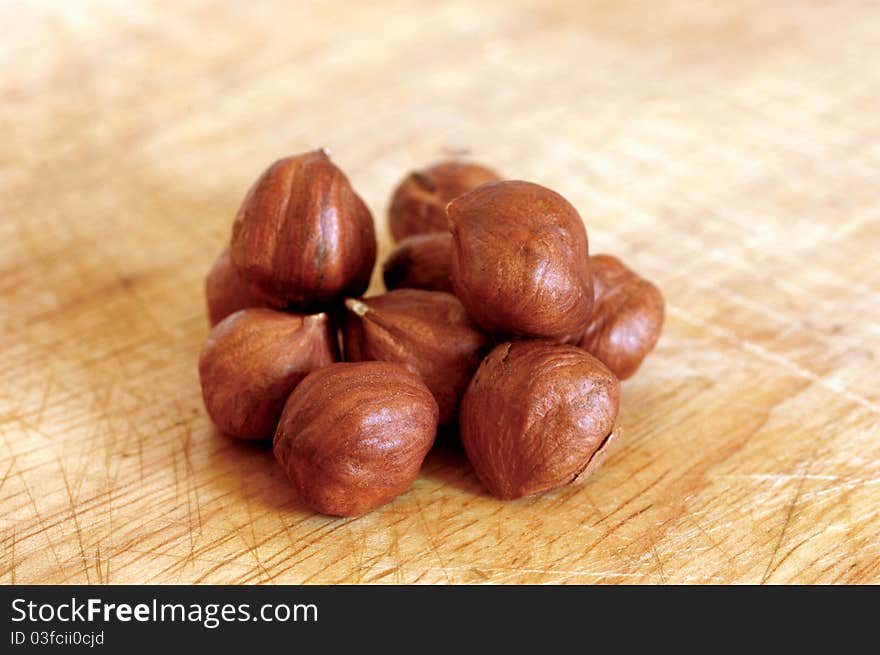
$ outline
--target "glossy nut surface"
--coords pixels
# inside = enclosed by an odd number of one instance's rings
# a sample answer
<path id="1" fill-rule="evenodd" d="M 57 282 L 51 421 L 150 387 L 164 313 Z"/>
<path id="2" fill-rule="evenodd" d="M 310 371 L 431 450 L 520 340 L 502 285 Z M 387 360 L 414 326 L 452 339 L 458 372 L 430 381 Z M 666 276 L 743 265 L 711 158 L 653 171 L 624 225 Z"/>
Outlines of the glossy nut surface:
<path id="1" fill-rule="evenodd" d="M 416 478 L 423 460 L 433 443 L 436 434 L 438 410 L 433 396 L 418 376 L 400 365 L 386 362 L 337 363 L 313 372 L 301 382 L 286 403 L 274 440 L 274 454 L 306 504 L 321 513 L 340 516 L 357 516 L 390 501 L 407 490 Z"/>
<path id="2" fill-rule="evenodd" d="M 619 409 L 619 383 L 612 373 L 598 360 L 578 347 L 536 340 L 501 343 L 482 362 L 463 397 L 460 413 L 460 427 L 462 443 L 478 477 L 493 495 L 502 499 L 512 499 L 537 493 L 571 483 L 592 470 L 591 463 L 609 441 Z"/>
<path id="3" fill-rule="evenodd" d="M 389 227 L 394 240 L 398 241 L 412 235 L 439 231 L 443 232 L 447 231 L 447 222 L 445 210 L 447 203 L 462 194 L 484 183 L 500 179 L 497 173 L 486 167 L 472 163 L 454 160 L 439 162 L 424 169 L 413 172 L 403 179 L 393 193 L 388 213 Z"/>
<path id="4" fill-rule="evenodd" d="M 376 245 L 373 220 L 368 208 L 352 188 L 345 174 L 332 163 L 324 151 L 318 150 L 277 161 L 266 170 L 250 189 L 235 219 L 231 241 L 231 258 L 244 279 L 280 307 L 311 308 L 326 306 L 342 296 L 359 295 L 367 289 L 376 256 Z"/>
<path id="5" fill-rule="evenodd" d="M 655 346 L 662 330 L 665 312 L 663 295 L 658 288 L 626 266 L 618 258 L 608 255 L 597 255 L 589 258 L 594 282 L 594 307 L 586 330 L 578 344 L 604 362 L 620 380 L 632 377 L 646 356 Z"/>
<path id="6" fill-rule="evenodd" d="M 379 296 L 358 300 L 350 299 L 346 301 L 347 311 L 344 324 L 345 355 L 348 361 L 380 360 L 400 363 L 420 376 L 434 395 L 439 407 L 441 424 L 455 417 L 461 397 L 482 357 L 488 339 L 469 318 L 459 300 L 450 293 L 412 289 L 401 289 Z"/>
<path id="7" fill-rule="evenodd" d="M 453 240 L 451 263 L 451 278 L 454 290 L 473 319 L 486 330 L 492 333 L 526 337 L 542 337 L 561 340 L 581 332 L 589 317 L 593 302 L 592 282 L 588 260 L 588 242 L 586 230 L 576 210 L 562 196 L 540 185 L 521 181 L 506 181 L 486 184 L 452 201 L 447 209 Z"/>
<path id="8" fill-rule="evenodd" d="M 383 278 L 386 289 L 411 288 L 439 291 L 452 292 L 452 285 L 450 277 L 450 262 L 452 247 L 452 236 L 447 232 L 435 232 L 426 234 L 413 235 L 402 240 L 391 253 L 383 265 Z"/>
<path id="9" fill-rule="evenodd" d="M 284 404 L 292 390 L 312 370 L 332 363 L 338 359 L 335 334 L 326 314 L 308 315 L 291 314 L 263 308 L 250 308 L 233 313 L 215 326 L 209 335 L 199 359 L 199 374 L 205 406 L 213 421 L 222 432 L 244 439 L 267 439 L 272 437 Z"/>

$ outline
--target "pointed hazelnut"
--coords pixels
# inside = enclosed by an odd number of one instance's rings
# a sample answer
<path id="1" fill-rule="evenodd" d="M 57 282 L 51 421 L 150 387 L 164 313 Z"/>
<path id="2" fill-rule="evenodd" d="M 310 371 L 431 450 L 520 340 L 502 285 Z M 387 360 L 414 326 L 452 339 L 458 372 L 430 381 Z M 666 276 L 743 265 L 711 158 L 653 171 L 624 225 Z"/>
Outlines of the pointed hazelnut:
<path id="1" fill-rule="evenodd" d="M 344 324 L 345 355 L 348 361 L 380 360 L 399 363 L 420 376 L 434 395 L 440 409 L 440 424 L 446 423 L 455 416 L 462 395 L 483 354 L 488 339 L 470 320 L 459 300 L 449 293 L 411 289 L 401 289 L 378 296 L 359 300 L 350 299 L 345 302 L 348 309 Z"/>
<path id="2" fill-rule="evenodd" d="M 311 308 L 327 306 L 340 297 L 362 294 L 368 286 L 376 255 L 376 244 L 372 217 L 368 208 L 353 189 L 344 173 L 331 162 L 324 149 L 278 160 L 266 170 L 249 190 L 234 222 L 231 241 L 231 258 L 246 281 L 280 307 Z"/>

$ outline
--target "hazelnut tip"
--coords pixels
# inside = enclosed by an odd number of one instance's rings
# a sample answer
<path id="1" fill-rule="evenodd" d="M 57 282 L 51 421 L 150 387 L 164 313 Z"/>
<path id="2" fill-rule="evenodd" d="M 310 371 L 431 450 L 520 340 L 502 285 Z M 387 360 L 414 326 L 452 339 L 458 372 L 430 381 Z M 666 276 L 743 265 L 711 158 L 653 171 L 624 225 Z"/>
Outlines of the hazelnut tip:
<path id="1" fill-rule="evenodd" d="M 368 311 L 368 306 L 361 301 L 356 299 L 349 298 L 345 300 L 345 306 L 356 315 L 361 317 L 365 315 Z"/>

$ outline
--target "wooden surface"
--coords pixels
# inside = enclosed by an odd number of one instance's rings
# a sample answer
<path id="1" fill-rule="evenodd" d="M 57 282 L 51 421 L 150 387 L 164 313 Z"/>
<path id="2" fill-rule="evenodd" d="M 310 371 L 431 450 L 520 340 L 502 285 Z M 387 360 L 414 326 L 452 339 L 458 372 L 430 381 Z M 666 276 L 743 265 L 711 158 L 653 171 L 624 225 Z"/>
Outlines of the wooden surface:
<path id="1" fill-rule="evenodd" d="M 383 3 L 247 3 L 247 14 L 230 5 L 109 3 L 3 4 L 0 72 L 0 579 L 6 583 L 143 582 L 761 583 L 880 582 L 880 65 L 880 7 L 874 2 L 707 2 L 699 2 Z M 195 363 L 207 329 L 202 296 L 202 277 L 227 238 L 232 217 L 249 183 L 274 157 L 327 145 L 377 216 L 383 257 L 390 247 L 383 218 L 389 193 L 405 170 L 464 149 L 509 175 L 548 184 L 572 200 L 586 220 L 593 252 L 613 251 L 660 285 L 668 301 L 668 322 L 658 348 L 636 377 L 623 385 L 622 442 L 598 475 L 582 486 L 505 504 L 483 494 L 460 451 L 446 446 L 431 454 L 412 490 L 391 504 L 357 520 L 333 520 L 304 510 L 267 450 L 230 441 L 213 430 L 202 407 Z"/>

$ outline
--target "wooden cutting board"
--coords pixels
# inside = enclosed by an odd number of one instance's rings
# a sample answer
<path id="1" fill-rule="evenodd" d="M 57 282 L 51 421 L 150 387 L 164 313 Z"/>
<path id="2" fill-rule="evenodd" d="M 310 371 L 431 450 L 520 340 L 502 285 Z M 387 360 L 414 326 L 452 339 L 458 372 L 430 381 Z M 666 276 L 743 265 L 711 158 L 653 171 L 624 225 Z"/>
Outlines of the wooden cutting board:
<path id="1" fill-rule="evenodd" d="M 0 87 L 0 580 L 10 583 L 335 583 L 339 582 L 460 583 L 880 583 L 880 126 L 880 8 L 872 2 L 706 2 L 515 2 L 273 4 L 133 3 L 3 5 Z M 406 170 L 464 150 L 508 175 L 547 184 L 572 200 L 586 220 L 593 252 L 615 252 L 662 288 L 668 303 L 668 320 L 657 350 L 623 390 L 622 441 L 599 474 L 582 485 L 514 502 L 497 502 L 482 491 L 460 450 L 446 443 L 430 455 L 413 489 L 386 507 L 352 521 L 317 516 L 303 507 L 268 451 L 216 434 L 202 408 L 195 361 L 208 331 L 202 297 L 203 276 L 228 238 L 231 219 L 251 179 L 278 156 L 327 145 L 376 214 L 383 258 L 390 246 L 384 219 L 389 192 Z"/>

